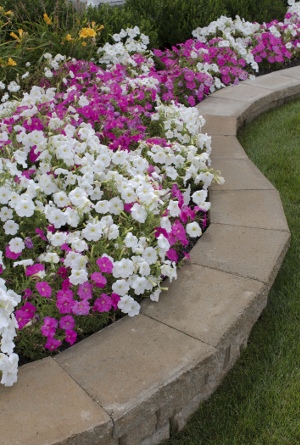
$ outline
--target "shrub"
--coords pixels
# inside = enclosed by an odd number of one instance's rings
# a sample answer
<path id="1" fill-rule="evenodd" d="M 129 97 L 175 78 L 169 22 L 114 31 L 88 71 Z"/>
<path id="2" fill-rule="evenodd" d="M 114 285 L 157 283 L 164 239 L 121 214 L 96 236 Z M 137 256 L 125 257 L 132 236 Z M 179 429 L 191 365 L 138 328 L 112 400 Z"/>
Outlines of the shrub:
<path id="1" fill-rule="evenodd" d="M 121 29 L 134 28 L 138 22 L 140 31 L 149 37 L 151 47 L 155 47 L 159 45 L 157 33 L 157 27 L 149 17 L 145 15 L 143 16 L 137 16 L 136 11 L 129 7 L 125 7 L 125 5 L 116 7 L 108 4 L 101 4 L 95 7 L 91 6 L 86 8 L 85 15 L 86 20 L 90 22 L 94 21 L 98 23 L 102 23 L 104 26 L 101 36 L 100 43 L 112 42 L 111 36 L 114 34 L 119 33 Z"/>
<path id="2" fill-rule="evenodd" d="M 191 0 L 187 2 L 186 0 L 126 0 L 125 9 L 131 11 L 139 24 L 142 19 L 149 21 L 156 30 L 158 42 L 158 47 L 162 48 L 169 47 L 182 42 L 191 37 L 192 30 L 200 26 L 204 26 L 216 19 L 221 15 L 226 13 L 226 9 L 222 3 L 217 0 Z"/>
<path id="3" fill-rule="evenodd" d="M 288 5 L 286 0 L 250 0 L 252 1 L 244 0 L 226 0 L 225 4 L 227 11 L 227 15 L 234 19 L 236 15 L 238 15 L 246 20 L 259 23 L 268 22 L 275 19 L 282 20 L 286 12 L 286 9 Z"/>

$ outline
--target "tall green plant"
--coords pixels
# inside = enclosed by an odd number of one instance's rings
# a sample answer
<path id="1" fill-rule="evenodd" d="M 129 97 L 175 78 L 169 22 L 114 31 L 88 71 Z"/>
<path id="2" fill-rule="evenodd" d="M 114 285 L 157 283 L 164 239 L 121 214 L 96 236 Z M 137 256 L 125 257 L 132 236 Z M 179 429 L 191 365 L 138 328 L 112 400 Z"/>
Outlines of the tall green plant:
<path id="1" fill-rule="evenodd" d="M 158 43 L 161 48 L 168 47 L 183 42 L 191 37 L 191 32 L 199 26 L 205 26 L 222 15 L 226 14 L 226 8 L 223 3 L 218 0 L 127 0 L 125 4 L 125 8 L 131 10 L 138 19 L 143 18 L 148 20 L 157 31 Z"/>
<path id="2" fill-rule="evenodd" d="M 285 14 L 288 5 L 286 0 L 225 0 L 225 6 L 228 12 L 228 16 L 235 18 L 236 15 L 238 15 L 242 18 L 249 21 L 261 23 L 265 22 L 269 22 L 276 19 L 278 20 L 282 20 Z"/>
<path id="3" fill-rule="evenodd" d="M 139 26 L 140 31 L 149 37 L 151 47 L 156 47 L 161 46 L 158 37 L 158 26 L 148 13 L 140 13 L 135 9 L 130 6 L 125 5 L 119 6 L 112 6 L 108 4 L 101 4 L 95 7 L 91 6 L 87 7 L 85 14 L 87 20 L 91 22 L 92 21 L 99 23 L 103 23 L 104 28 L 101 34 L 100 43 L 105 43 L 112 40 L 111 38 L 113 34 L 119 33 L 121 29 L 132 28 L 135 26 Z M 150 2 L 158 0 L 151 0 Z"/>
<path id="4" fill-rule="evenodd" d="M 67 24 L 67 26 L 71 26 L 77 13 L 73 3 L 69 0 L 1 0 L 2 7 L 7 11 L 11 10 L 15 21 L 18 22 L 25 20 L 33 23 L 39 20 L 41 16 L 45 13 L 49 16 L 55 17 L 58 20 Z"/>

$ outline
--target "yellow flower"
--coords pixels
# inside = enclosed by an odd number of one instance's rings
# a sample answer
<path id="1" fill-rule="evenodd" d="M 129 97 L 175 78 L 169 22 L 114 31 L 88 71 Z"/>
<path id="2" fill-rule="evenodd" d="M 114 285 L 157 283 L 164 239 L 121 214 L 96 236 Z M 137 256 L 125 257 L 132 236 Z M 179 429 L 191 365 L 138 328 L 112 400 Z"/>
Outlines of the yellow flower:
<path id="1" fill-rule="evenodd" d="M 20 38 L 13 32 L 11 32 L 10 35 L 11 36 L 19 42 L 20 42 Z"/>
<path id="2" fill-rule="evenodd" d="M 49 17 L 45 12 L 43 15 L 44 20 L 47 25 L 51 25 L 52 23 L 51 19 Z"/>
<path id="3" fill-rule="evenodd" d="M 71 36 L 71 34 L 67 34 L 67 35 L 64 40 L 69 41 L 73 41 L 74 40 Z"/>
<path id="4" fill-rule="evenodd" d="M 94 20 L 91 24 L 93 29 L 97 31 L 96 32 L 101 30 L 104 29 L 104 25 L 100 25 L 100 26 L 96 28 L 96 23 Z"/>
<path id="5" fill-rule="evenodd" d="M 7 62 L 7 66 L 15 66 L 18 64 L 11 58 L 9 58 Z"/>
<path id="6" fill-rule="evenodd" d="M 87 45 L 86 42 L 82 42 L 82 46 L 86 46 Z"/>
<path id="7" fill-rule="evenodd" d="M 82 38 L 94 37 L 96 36 L 96 32 L 91 28 L 82 28 L 79 35 L 81 39 Z"/>
<path id="8" fill-rule="evenodd" d="M 10 9 L 9 11 L 5 12 L 5 15 L 13 15 L 13 13 Z"/>

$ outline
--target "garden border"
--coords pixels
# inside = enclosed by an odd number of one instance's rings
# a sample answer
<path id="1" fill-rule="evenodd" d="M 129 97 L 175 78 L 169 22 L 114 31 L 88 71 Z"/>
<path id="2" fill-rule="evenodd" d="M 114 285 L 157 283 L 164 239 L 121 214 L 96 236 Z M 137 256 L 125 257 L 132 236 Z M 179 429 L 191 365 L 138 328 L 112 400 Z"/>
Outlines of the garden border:
<path id="1" fill-rule="evenodd" d="M 0 418 L 1 444 L 9 445 L 154 445 L 169 437 L 171 432 L 182 429 L 190 415 L 198 408 L 200 402 L 210 396 L 234 364 L 245 346 L 252 327 L 266 305 L 268 294 L 289 246 L 290 234 L 278 192 L 248 158 L 236 138 L 237 129 L 263 112 L 289 101 L 300 97 L 300 67 L 294 67 L 242 82 L 237 86 L 230 86 L 211 95 L 196 107 L 206 120 L 203 130 L 212 136 L 212 166 L 221 171 L 226 180 L 225 185 L 212 187 L 210 193 L 212 205 L 210 226 L 191 252 L 191 260 L 179 271 L 177 280 L 169 284 L 169 291 L 162 294 L 159 304 L 144 300 L 140 316 L 132 318 L 126 317 L 58 355 L 22 366 L 19 370 L 18 382 L 12 387 L 0 387 Z"/>

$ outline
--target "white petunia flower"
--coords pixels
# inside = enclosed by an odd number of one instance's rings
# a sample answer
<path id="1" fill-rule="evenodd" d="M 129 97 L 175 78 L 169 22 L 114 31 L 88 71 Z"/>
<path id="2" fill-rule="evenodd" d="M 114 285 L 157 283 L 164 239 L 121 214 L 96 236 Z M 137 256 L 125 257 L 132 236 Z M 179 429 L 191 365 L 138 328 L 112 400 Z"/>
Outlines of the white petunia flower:
<path id="1" fill-rule="evenodd" d="M 82 230 L 82 234 L 85 239 L 89 241 L 99 241 L 103 234 L 101 222 L 96 222 L 94 223 L 88 223 L 84 229 Z"/>
<path id="2" fill-rule="evenodd" d="M 113 276 L 116 278 L 127 278 L 134 273 L 134 264 L 132 260 L 125 258 L 123 258 L 123 259 L 119 261 L 115 261 L 113 268 Z"/>
<path id="3" fill-rule="evenodd" d="M 82 269 L 79 270 L 73 269 L 71 274 L 69 277 L 70 282 L 74 285 L 86 283 L 84 282 L 88 281 L 88 272 Z"/>
<path id="4" fill-rule="evenodd" d="M 98 201 L 94 208 L 97 213 L 104 214 L 108 212 L 110 208 L 110 204 L 109 201 L 105 200 L 102 200 Z"/>
<path id="5" fill-rule="evenodd" d="M 202 233 L 202 231 L 199 225 L 195 220 L 194 222 L 187 224 L 186 229 L 187 234 L 191 237 L 199 237 Z"/>
<path id="6" fill-rule="evenodd" d="M 6 235 L 13 235 L 17 234 L 19 229 L 19 225 L 12 220 L 7 220 L 3 226 L 3 230 L 4 229 Z"/>
<path id="7" fill-rule="evenodd" d="M 143 223 L 146 221 L 147 217 L 147 212 L 144 207 L 137 203 L 136 203 L 132 206 L 131 210 L 131 214 L 132 218 L 141 223 Z"/>
<path id="8" fill-rule="evenodd" d="M 179 216 L 180 212 L 180 207 L 179 209 L 178 201 L 176 201 L 170 200 L 169 204 L 167 208 L 169 210 L 170 214 L 172 217 L 176 217 Z"/>
<path id="9" fill-rule="evenodd" d="M 152 247 L 148 247 L 146 248 L 145 248 L 142 254 L 142 258 L 150 265 L 156 263 L 158 258 L 156 250 Z"/>
<path id="10" fill-rule="evenodd" d="M 25 247 L 25 245 L 22 239 L 18 237 L 14 238 L 12 238 L 9 242 L 9 248 L 12 252 L 17 254 L 22 252 L 22 251 Z"/>
<path id="11" fill-rule="evenodd" d="M 130 287 L 128 283 L 125 279 L 119 279 L 121 280 L 116 280 L 112 285 L 112 291 L 121 296 L 124 296 L 129 291 Z"/>
<path id="12" fill-rule="evenodd" d="M 118 303 L 118 307 L 122 312 L 127 314 L 131 317 L 138 315 L 140 310 L 140 306 L 133 298 L 128 295 L 123 295 L 125 296 L 122 296 Z"/>

